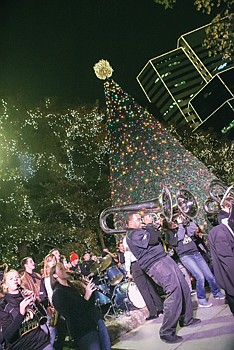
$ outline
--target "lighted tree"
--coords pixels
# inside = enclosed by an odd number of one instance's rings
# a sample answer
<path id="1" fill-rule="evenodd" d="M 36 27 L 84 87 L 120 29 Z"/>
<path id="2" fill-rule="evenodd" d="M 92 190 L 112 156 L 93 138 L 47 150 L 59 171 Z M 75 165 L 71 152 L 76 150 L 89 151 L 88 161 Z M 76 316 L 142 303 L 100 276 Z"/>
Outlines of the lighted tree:
<path id="1" fill-rule="evenodd" d="M 113 205 L 118 206 L 131 203 L 139 203 L 156 197 L 160 195 L 163 187 L 168 186 L 174 196 L 178 189 L 184 188 L 188 190 L 195 196 L 199 206 L 199 212 L 196 220 L 200 223 L 206 220 L 203 208 L 203 204 L 208 195 L 208 188 L 211 181 L 215 176 L 208 170 L 206 166 L 189 152 L 157 121 L 153 115 L 136 103 L 134 99 L 117 84 L 111 78 L 112 70 L 107 61 L 102 60 L 94 66 L 97 76 L 101 79 L 106 79 L 104 83 L 104 87 L 107 109 L 109 137 L 110 141 L 110 149 L 109 153 L 112 191 L 112 201 Z"/>
<path id="2" fill-rule="evenodd" d="M 195 0 L 194 4 L 197 10 L 202 12 L 208 14 L 214 13 L 214 17 L 212 21 L 210 26 L 206 30 L 206 38 L 204 41 L 204 45 L 208 50 L 210 56 L 212 55 L 217 56 L 215 55 L 221 54 L 224 60 L 227 59 L 233 59 L 234 48 L 233 37 L 233 0 L 220 0 L 216 1 L 210 0 Z M 163 5 L 165 9 L 172 9 L 177 1 L 178 0 L 154 0 L 154 2 L 158 4 Z M 222 21 L 219 20 L 222 19 Z"/>
<path id="3" fill-rule="evenodd" d="M 44 257 L 52 246 L 59 246 L 65 254 L 76 248 L 80 255 L 87 248 L 95 250 L 100 249 L 98 218 L 100 210 L 108 204 L 109 190 L 107 178 L 108 174 L 108 167 L 105 160 L 107 146 L 105 126 L 103 122 L 104 114 L 98 113 L 97 106 L 69 108 L 59 112 L 47 99 L 45 106 L 32 110 L 16 107 L 4 101 L 1 108 L 0 121 L 1 164 L 0 171 L 0 207 L 1 211 L 0 232 L 0 240 L 1 260 L 16 266 L 20 257 L 31 254 L 38 260 Z"/>
<path id="4" fill-rule="evenodd" d="M 209 170 L 217 176 L 226 186 L 230 185 L 234 183 L 234 176 L 233 172 L 234 166 L 234 141 L 229 137 L 225 134 L 218 133 L 213 130 L 206 131 L 202 130 L 196 132 L 192 132 L 191 128 L 183 128 L 183 130 L 177 130 L 176 131 L 174 127 L 170 127 L 170 130 L 177 139 L 183 144 L 185 148 L 192 152 L 192 154 L 205 164 Z"/>

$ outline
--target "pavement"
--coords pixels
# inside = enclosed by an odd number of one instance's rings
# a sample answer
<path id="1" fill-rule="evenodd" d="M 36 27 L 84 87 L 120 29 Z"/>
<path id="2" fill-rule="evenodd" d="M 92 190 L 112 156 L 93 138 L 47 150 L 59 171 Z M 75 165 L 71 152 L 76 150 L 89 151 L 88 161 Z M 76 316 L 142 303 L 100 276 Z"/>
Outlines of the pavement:
<path id="1" fill-rule="evenodd" d="M 229 307 L 225 304 L 225 300 L 215 300 L 212 295 L 208 298 L 213 304 L 213 306 L 209 308 L 201 308 L 197 306 L 196 296 L 193 296 L 194 317 L 201 319 L 201 323 L 195 326 L 185 327 L 181 328 L 178 324 L 177 334 L 183 337 L 182 343 L 170 344 L 162 342 L 159 337 L 159 330 L 161 325 L 162 319 L 161 317 L 144 323 L 128 333 L 123 335 L 112 345 L 112 349 L 119 350 L 234 350 L 234 317 L 230 311 Z"/>

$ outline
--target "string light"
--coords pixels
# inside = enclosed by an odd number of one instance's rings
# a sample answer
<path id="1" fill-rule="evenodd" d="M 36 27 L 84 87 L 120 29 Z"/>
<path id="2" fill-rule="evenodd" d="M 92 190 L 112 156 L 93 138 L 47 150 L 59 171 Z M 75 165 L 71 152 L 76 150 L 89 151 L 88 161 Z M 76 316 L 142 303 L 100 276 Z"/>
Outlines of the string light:
<path id="1" fill-rule="evenodd" d="M 110 155 L 112 190 L 112 199 L 113 205 L 122 205 L 130 203 L 139 203 L 144 200 L 148 200 L 159 196 L 164 185 L 168 185 L 174 197 L 177 191 L 183 187 L 190 191 L 195 197 L 198 203 L 199 211 L 196 220 L 199 223 L 207 224 L 205 214 L 203 208 L 203 204 L 208 195 L 208 187 L 211 181 L 217 177 L 209 171 L 205 165 L 184 148 L 182 144 L 171 134 L 145 109 L 138 105 L 135 101 L 128 93 L 124 92 L 120 86 L 109 78 L 104 84 L 104 89 L 105 93 L 108 117 L 108 126 L 110 141 Z"/>
<path id="2" fill-rule="evenodd" d="M 107 165 L 104 160 L 109 146 L 104 122 L 104 115 L 99 113 L 96 106 L 89 112 L 83 106 L 76 109 L 68 109 L 63 113 L 53 113 L 50 99 L 46 99 L 45 106 L 34 110 L 24 110 L 12 105 L 3 100 L 0 116 L 0 193 L 1 219 L 0 241 L 1 255 L 5 262 L 9 260 L 12 266 L 17 260 L 21 244 L 37 247 L 48 244 L 63 246 L 64 242 L 82 241 L 84 236 L 79 239 L 77 234 L 84 229 L 86 236 L 90 232 L 87 228 L 87 220 L 91 220 L 95 228 L 100 209 L 100 200 L 105 198 L 105 194 L 101 193 L 104 179 L 108 176 Z M 36 188 L 32 197 L 32 190 L 34 182 L 46 193 L 44 198 Z M 51 176 L 56 178 L 55 183 L 49 181 Z M 95 238 L 88 237 L 88 241 L 94 243 Z M 93 203 L 94 209 L 84 203 Z M 60 218 L 54 223 L 53 215 Z M 11 216 L 10 221 L 6 215 L 7 211 Z M 52 221 L 48 218 L 50 211 Z M 55 225 L 52 230 L 50 223 Z M 37 198 L 33 197 L 37 192 Z M 48 179 L 46 173 L 50 174 Z"/>

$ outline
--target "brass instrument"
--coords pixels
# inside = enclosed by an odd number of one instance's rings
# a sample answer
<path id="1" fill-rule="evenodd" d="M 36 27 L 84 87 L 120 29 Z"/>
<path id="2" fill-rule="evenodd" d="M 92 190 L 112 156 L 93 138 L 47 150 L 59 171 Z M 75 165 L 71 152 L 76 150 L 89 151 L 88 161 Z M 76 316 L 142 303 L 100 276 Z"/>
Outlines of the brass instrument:
<path id="1" fill-rule="evenodd" d="M 3 271 L 5 274 L 8 270 L 8 264 L 4 263 L 0 265 L 0 271 Z"/>
<path id="2" fill-rule="evenodd" d="M 109 207 L 103 210 L 100 215 L 99 219 L 99 223 L 101 228 L 104 232 L 109 234 L 116 233 L 124 233 L 126 232 L 126 228 L 120 228 L 114 229 L 109 227 L 106 222 L 108 217 L 113 214 L 120 214 L 134 212 L 141 212 L 143 211 L 148 213 L 149 216 L 149 214 L 154 215 L 157 213 L 161 213 L 161 207 L 159 202 L 159 198 L 153 198 L 153 199 L 139 203 L 132 204 L 120 206 L 118 207 Z"/>
<path id="3" fill-rule="evenodd" d="M 50 317 L 49 325 L 52 327 L 56 327 L 57 323 L 58 323 L 59 315 L 58 311 L 52 306 L 51 305 L 52 311 Z"/>
<path id="4" fill-rule="evenodd" d="M 210 214 L 217 214 L 220 210 L 223 204 L 225 199 L 228 197 L 233 197 L 234 200 L 234 186 L 227 186 L 222 182 L 219 180 L 214 180 L 210 183 L 209 190 L 209 197 L 208 197 L 203 205 L 205 211 Z"/>
<path id="5" fill-rule="evenodd" d="M 29 305 L 30 310 L 31 310 L 36 317 L 40 325 L 44 325 L 47 321 L 47 315 L 45 310 L 41 304 L 36 300 L 34 302 L 32 301 Z M 25 290 L 19 285 L 17 285 L 18 290 L 24 299 L 25 298 L 28 296 L 25 294 Z"/>
<path id="6" fill-rule="evenodd" d="M 183 214 L 187 218 L 193 218 L 197 215 L 198 207 L 195 198 L 192 193 L 185 189 L 181 189 L 177 192 L 176 197 L 176 203 L 174 206 L 172 202 L 172 197 L 170 191 L 167 187 L 164 187 L 160 196 L 144 202 L 127 205 L 116 207 L 110 207 L 102 211 L 99 218 L 99 223 L 102 230 L 106 233 L 112 234 L 113 233 L 126 233 L 126 227 L 120 228 L 110 228 L 107 224 L 107 219 L 110 215 L 117 214 L 129 213 L 133 212 L 138 213 L 142 216 L 142 218 L 146 215 L 152 215 L 157 221 L 159 216 L 163 215 L 168 223 L 173 220 L 173 211 L 179 210 L 179 214 Z"/>
<path id="7" fill-rule="evenodd" d="M 172 204 L 172 197 L 169 189 L 165 188 L 163 193 L 162 194 L 166 198 L 162 199 L 163 213 L 165 217 L 167 222 L 173 222 L 178 225 L 177 220 L 178 216 L 182 219 L 182 223 L 185 227 L 189 222 L 189 220 L 194 218 L 197 215 L 198 209 L 197 203 L 195 198 L 191 192 L 185 189 L 181 189 L 177 192 L 175 197 L 176 201 L 176 203 Z"/>

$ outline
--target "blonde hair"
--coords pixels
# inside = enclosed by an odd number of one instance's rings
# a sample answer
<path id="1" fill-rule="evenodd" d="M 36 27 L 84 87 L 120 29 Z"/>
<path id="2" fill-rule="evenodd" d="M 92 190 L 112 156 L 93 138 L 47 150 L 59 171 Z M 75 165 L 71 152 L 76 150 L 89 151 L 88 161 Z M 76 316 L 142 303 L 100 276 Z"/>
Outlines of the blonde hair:
<path id="1" fill-rule="evenodd" d="M 9 273 L 15 272 L 20 276 L 17 270 L 13 269 L 8 270 L 10 271 L 5 272 L 3 277 L 2 284 L 2 290 L 5 294 L 7 292 L 8 288 L 6 285 L 6 277 L 7 277 Z"/>
<path id="2" fill-rule="evenodd" d="M 55 259 L 55 262 L 57 262 L 56 257 L 52 254 L 48 254 L 44 259 L 44 277 L 48 277 L 50 276 L 50 272 L 51 268 L 48 263 Z"/>

